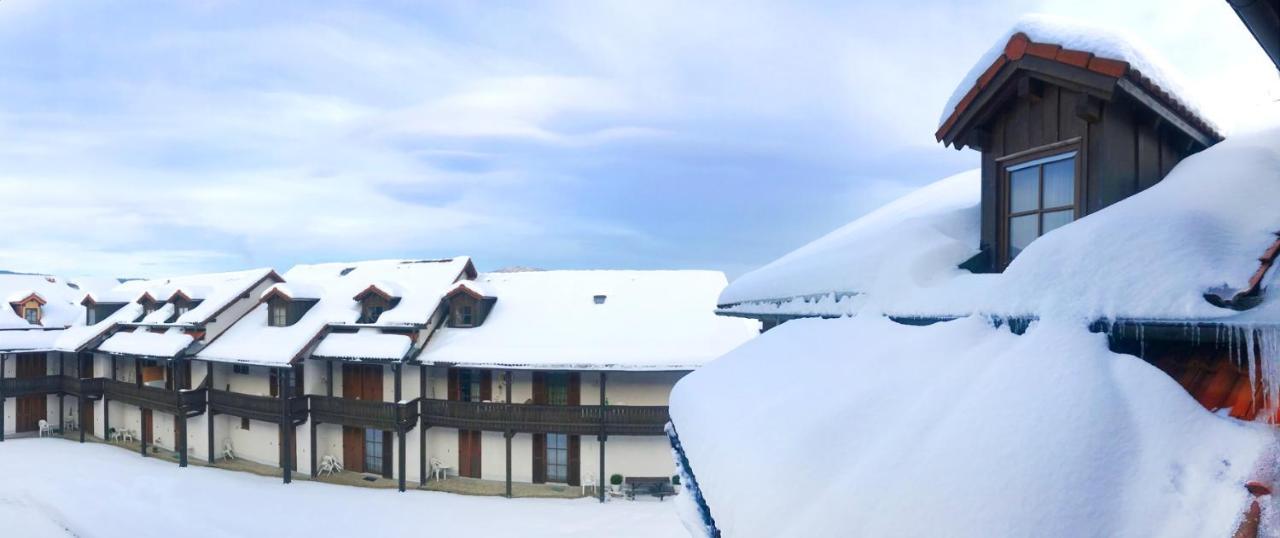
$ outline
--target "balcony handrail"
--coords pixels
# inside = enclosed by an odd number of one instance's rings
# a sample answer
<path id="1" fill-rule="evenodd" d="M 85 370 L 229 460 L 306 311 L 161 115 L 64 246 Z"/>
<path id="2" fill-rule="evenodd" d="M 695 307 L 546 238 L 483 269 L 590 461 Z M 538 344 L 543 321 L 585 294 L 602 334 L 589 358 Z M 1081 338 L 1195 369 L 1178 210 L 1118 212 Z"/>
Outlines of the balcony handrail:
<path id="1" fill-rule="evenodd" d="M 623 435 L 661 435 L 665 424 L 669 421 L 669 407 L 660 406 L 582 405 L 578 406 L 489 402 L 477 402 L 431 399 L 424 399 L 421 404 L 427 424 L 497 431 L 510 431 L 540 433 L 608 434 Z"/>
<path id="2" fill-rule="evenodd" d="M 310 412 L 313 419 L 319 422 L 336 422 L 351 425 L 361 425 L 389 429 L 400 427 L 411 428 L 418 418 L 418 399 L 403 403 L 389 402 L 374 400 L 360 400 L 326 396 L 309 395 Z"/>

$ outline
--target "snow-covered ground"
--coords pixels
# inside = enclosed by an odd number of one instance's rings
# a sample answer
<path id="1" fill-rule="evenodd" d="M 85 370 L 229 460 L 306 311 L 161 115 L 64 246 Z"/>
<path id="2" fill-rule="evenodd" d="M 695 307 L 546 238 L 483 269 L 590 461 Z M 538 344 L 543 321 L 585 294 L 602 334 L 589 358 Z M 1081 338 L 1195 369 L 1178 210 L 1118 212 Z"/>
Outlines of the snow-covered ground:
<path id="1" fill-rule="evenodd" d="M 53 439 L 17 439 L 0 444 L 0 536 L 45 537 L 129 537 L 344 536 L 477 535 L 654 537 L 687 536 L 670 501 L 615 501 L 602 505 L 592 500 L 514 499 L 466 496 L 432 492 L 381 490 L 304 482 L 283 485 L 278 479 L 225 470 L 196 467 L 182 469 L 169 462 L 146 458 L 115 447 Z"/>

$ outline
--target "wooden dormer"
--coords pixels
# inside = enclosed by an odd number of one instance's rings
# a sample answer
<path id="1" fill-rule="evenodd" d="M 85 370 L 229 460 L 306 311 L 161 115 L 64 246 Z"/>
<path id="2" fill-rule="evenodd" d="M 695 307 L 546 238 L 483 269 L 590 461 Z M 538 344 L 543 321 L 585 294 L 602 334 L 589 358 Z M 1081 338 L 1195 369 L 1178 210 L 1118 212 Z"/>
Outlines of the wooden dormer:
<path id="1" fill-rule="evenodd" d="M 447 326 L 457 328 L 466 328 L 477 327 L 483 324 L 496 301 L 496 297 L 487 296 L 480 290 L 479 286 L 469 281 L 464 280 L 458 282 L 445 296 L 444 302 L 448 309 Z"/>
<path id="2" fill-rule="evenodd" d="M 383 312 L 395 307 L 401 301 L 397 293 L 376 284 L 371 284 L 352 298 L 361 305 L 361 315 L 357 322 L 369 324 L 375 323 Z"/>
<path id="3" fill-rule="evenodd" d="M 169 323 L 173 323 L 184 314 L 198 306 L 203 300 L 192 298 L 182 290 L 178 289 L 173 292 L 166 301 L 174 306 L 173 313 L 167 321 Z"/>
<path id="4" fill-rule="evenodd" d="M 1179 161 L 1223 139 L 1210 122 L 1198 116 L 1179 96 L 1173 95 L 1125 61 L 1064 48 L 1056 44 L 1035 42 L 1022 33 L 1016 33 L 955 105 L 935 134 L 938 140 L 959 149 L 969 146 L 982 152 L 982 210 L 980 254 L 964 266 L 978 272 L 1001 271 L 1030 242 L 1057 227 L 1100 210 L 1160 182 Z"/>
<path id="5" fill-rule="evenodd" d="M 298 322 L 308 310 L 318 302 L 318 298 L 293 297 L 286 288 L 279 286 L 273 286 L 260 297 L 260 303 L 264 303 L 268 306 L 267 311 L 267 326 L 279 327 L 290 326 Z"/>
<path id="6" fill-rule="evenodd" d="M 43 320 L 43 306 L 47 303 L 39 294 L 32 292 L 16 301 L 10 303 L 16 314 L 32 325 L 41 325 Z"/>

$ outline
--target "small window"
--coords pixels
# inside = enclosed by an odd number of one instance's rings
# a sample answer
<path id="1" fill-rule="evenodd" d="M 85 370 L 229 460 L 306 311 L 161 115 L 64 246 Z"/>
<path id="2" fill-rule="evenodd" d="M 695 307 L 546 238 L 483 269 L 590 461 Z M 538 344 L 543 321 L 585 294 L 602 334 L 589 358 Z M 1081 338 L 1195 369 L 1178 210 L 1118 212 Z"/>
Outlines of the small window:
<path id="1" fill-rule="evenodd" d="M 241 418 L 241 423 L 240 427 L 241 429 L 246 431 L 250 430 L 250 419 L 246 418 Z"/>
<path id="2" fill-rule="evenodd" d="M 278 302 L 270 305 L 269 310 L 269 325 L 276 327 L 288 326 L 288 307 L 286 304 Z"/>
<path id="3" fill-rule="evenodd" d="M 464 326 L 472 326 L 474 321 L 473 316 L 473 311 L 472 306 L 466 305 L 461 307 L 460 308 L 460 324 Z"/>
<path id="4" fill-rule="evenodd" d="M 88 307 L 86 310 L 86 325 L 93 325 L 98 322 L 97 315 L 97 311 L 96 307 Z"/>
<path id="5" fill-rule="evenodd" d="M 185 314 L 191 310 L 190 303 L 186 303 L 184 302 L 176 307 L 176 312 L 178 316 Z"/>
<path id="6" fill-rule="evenodd" d="M 379 305 L 366 304 L 363 309 L 359 323 L 375 323 L 378 319 L 385 309 L 384 305 L 378 304 Z"/>
<path id="7" fill-rule="evenodd" d="M 594 304 L 603 304 L 606 302 L 607 296 L 605 295 L 595 295 L 593 298 Z"/>
<path id="8" fill-rule="evenodd" d="M 39 324 L 40 316 L 40 312 L 39 308 L 32 307 L 28 307 L 24 309 L 24 317 L 27 322 L 31 324 Z"/>
<path id="9" fill-rule="evenodd" d="M 1006 265 L 1015 258 L 1035 239 L 1074 220 L 1076 216 L 1076 152 L 1072 151 L 1011 165 L 1006 170 L 1007 204 L 1004 209 L 1005 240 L 1004 261 Z"/>
<path id="10" fill-rule="evenodd" d="M 249 366 L 245 365 L 241 365 L 237 364 L 238 365 L 233 365 L 233 373 L 243 375 L 249 375 Z"/>

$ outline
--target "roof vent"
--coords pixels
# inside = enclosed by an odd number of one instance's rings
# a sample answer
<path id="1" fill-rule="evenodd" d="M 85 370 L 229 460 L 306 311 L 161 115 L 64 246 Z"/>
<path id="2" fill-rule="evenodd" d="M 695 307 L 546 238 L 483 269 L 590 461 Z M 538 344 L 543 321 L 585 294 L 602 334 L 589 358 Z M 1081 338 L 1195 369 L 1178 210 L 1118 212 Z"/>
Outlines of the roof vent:
<path id="1" fill-rule="evenodd" d="M 73 282 L 69 281 L 65 283 L 69 288 L 78 290 L 81 289 L 80 286 Z"/>
<path id="2" fill-rule="evenodd" d="M 352 266 L 354 267 L 349 267 L 345 268 L 340 271 L 340 276 L 345 276 L 347 275 L 356 269 L 356 267 Z"/>
<path id="3" fill-rule="evenodd" d="M 595 295 L 593 298 L 595 304 L 603 304 L 606 302 L 607 296 L 605 295 Z"/>

